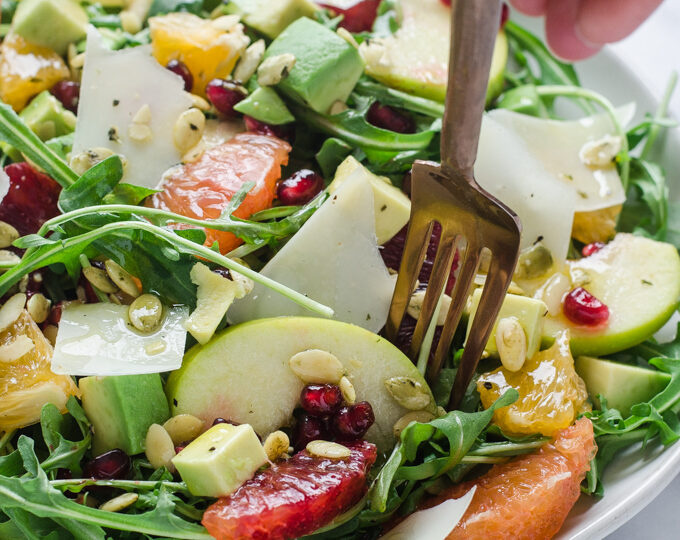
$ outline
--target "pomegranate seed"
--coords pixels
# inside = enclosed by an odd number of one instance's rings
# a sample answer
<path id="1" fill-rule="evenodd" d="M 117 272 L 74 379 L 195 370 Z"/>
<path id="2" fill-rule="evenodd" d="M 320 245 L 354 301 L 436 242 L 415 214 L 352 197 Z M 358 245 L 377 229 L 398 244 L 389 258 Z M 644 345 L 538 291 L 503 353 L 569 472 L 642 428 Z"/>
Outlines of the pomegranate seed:
<path id="1" fill-rule="evenodd" d="M 261 122 L 247 115 L 244 118 L 245 125 L 247 130 L 255 133 L 277 137 L 292 143 L 294 136 L 294 132 L 292 127 L 290 124 L 280 125 L 272 125 Z"/>
<path id="2" fill-rule="evenodd" d="M 343 397 L 339 387 L 331 384 L 314 384 L 306 386 L 301 392 L 300 399 L 301 407 L 308 413 L 313 416 L 327 416 L 333 414 L 339 410 L 343 403 Z"/>
<path id="3" fill-rule="evenodd" d="M 236 426 L 240 425 L 239 423 L 219 417 L 215 418 L 212 424 L 212 426 L 214 426 L 220 424 L 228 424 Z"/>
<path id="4" fill-rule="evenodd" d="M 88 280 L 83 277 L 80 278 L 78 285 L 84 288 L 86 303 L 88 304 L 97 303 L 100 301 L 91 284 Z"/>
<path id="5" fill-rule="evenodd" d="M 119 449 L 115 449 L 107 452 L 96 457 L 83 466 L 83 473 L 85 477 L 104 480 L 119 479 L 123 479 L 127 477 L 131 468 L 131 461 L 129 456 L 123 451 Z"/>
<path id="6" fill-rule="evenodd" d="M 509 18 L 509 8 L 508 4 L 504 2 L 502 6 L 500 25 L 501 30 L 505 25 Z"/>
<path id="7" fill-rule="evenodd" d="M 247 94 L 244 88 L 234 82 L 223 79 L 214 79 L 207 84 L 206 93 L 208 98 L 218 112 L 227 117 L 238 117 L 239 113 L 234 110 L 234 106 L 244 99 Z"/>
<path id="8" fill-rule="evenodd" d="M 441 0 L 442 3 L 446 6 L 451 7 L 451 0 Z"/>
<path id="9" fill-rule="evenodd" d="M 346 7 L 339 7 L 334 5 L 321 2 L 320 6 L 328 9 L 337 15 L 343 15 L 343 19 L 339 24 L 339 26 L 351 32 L 357 33 L 371 30 L 377 15 L 377 10 L 381 0 L 359 0 Z"/>
<path id="10" fill-rule="evenodd" d="M 298 416 L 297 422 L 293 431 L 292 438 L 294 448 L 298 451 L 304 449 L 309 442 L 320 439 L 327 440 L 330 438 L 326 423 L 323 418 L 313 416 L 303 413 Z"/>
<path id="11" fill-rule="evenodd" d="M 175 447 L 175 453 L 177 454 L 181 452 L 189 443 L 188 441 L 184 442 L 183 442 Z"/>
<path id="12" fill-rule="evenodd" d="M 383 129 L 399 133 L 415 133 L 415 122 L 411 116 L 392 107 L 378 103 L 380 102 L 374 102 L 369 109 L 366 115 L 366 119 L 370 124 Z"/>
<path id="13" fill-rule="evenodd" d="M 277 191 L 277 195 L 280 202 L 285 205 L 303 205 L 310 201 L 319 193 L 323 190 L 324 185 L 324 181 L 322 177 L 314 171 L 306 169 L 302 169 L 278 184 Z"/>
<path id="14" fill-rule="evenodd" d="M 602 249 L 606 244 L 602 242 L 596 242 L 585 245 L 582 249 L 582 257 L 588 257 L 592 255 Z"/>
<path id="15" fill-rule="evenodd" d="M 576 324 L 590 326 L 597 326 L 606 323 L 610 315 L 608 307 L 590 293 L 581 287 L 577 287 L 568 293 L 564 299 L 563 310 L 566 317 L 572 322 Z"/>
<path id="16" fill-rule="evenodd" d="M 61 187 L 48 176 L 35 170 L 26 162 L 9 164 L 4 170 L 9 177 L 10 183 L 9 190 L 0 204 L 0 219 L 14 226 L 21 235 L 25 235 L 35 233 L 45 221 L 59 214 L 57 203 Z"/>
<path id="17" fill-rule="evenodd" d="M 65 108 L 75 114 L 77 113 L 78 103 L 79 103 L 80 83 L 68 80 L 62 80 L 54 84 L 50 90 L 50 91 L 62 104 Z"/>
<path id="18" fill-rule="evenodd" d="M 178 60 L 174 59 L 168 62 L 165 67 L 170 71 L 174 73 L 182 78 L 184 82 L 184 87 L 185 91 L 190 92 L 193 87 L 193 76 L 191 72 L 187 66 L 182 62 Z"/>
<path id="19" fill-rule="evenodd" d="M 51 310 L 46 322 L 50 324 L 57 325 L 59 324 L 64 306 L 64 302 L 60 301 L 52 306 Z"/>
<path id="20" fill-rule="evenodd" d="M 363 401 L 350 406 L 343 406 L 332 419 L 332 424 L 333 430 L 338 438 L 354 440 L 363 437 L 375 420 L 374 414 L 370 403 Z"/>

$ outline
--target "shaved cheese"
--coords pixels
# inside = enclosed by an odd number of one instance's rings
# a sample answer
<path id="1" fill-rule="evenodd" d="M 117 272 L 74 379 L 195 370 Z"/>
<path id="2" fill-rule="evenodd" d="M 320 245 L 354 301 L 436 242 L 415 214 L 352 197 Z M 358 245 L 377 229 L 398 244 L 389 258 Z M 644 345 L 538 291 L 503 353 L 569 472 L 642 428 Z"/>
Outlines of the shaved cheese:
<path id="1" fill-rule="evenodd" d="M 188 316 L 188 308 L 182 306 L 167 309 L 163 323 L 157 331 L 147 334 L 138 333 L 130 324 L 127 316 L 128 306 L 104 303 L 71 305 L 64 310 L 61 317 L 51 366 L 53 373 L 84 376 L 89 375 L 100 376 L 140 374 L 172 371 L 181 367 L 187 331 L 182 327 Z"/>
<path id="2" fill-rule="evenodd" d="M 576 212 L 593 211 L 621 204 L 625 201 L 625 193 L 616 166 L 612 163 L 599 167 L 586 165 L 579 154 L 586 144 L 601 140 L 606 136 L 616 135 L 614 126 L 609 116 L 605 114 L 588 117 L 574 121 L 563 121 L 538 118 L 501 109 L 497 109 L 488 113 L 488 117 L 508 129 L 513 138 L 519 139 L 526 147 L 532 156 L 544 166 L 545 170 L 573 189 L 577 195 Z M 624 126 L 629 123 L 635 112 L 634 103 L 618 109 L 618 121 Z"/>
<path id="3" fill-rule="evenodd" d="M 299 231 L 270 261 L 262 270 L 262 274 L 332 308 L 338 320 L 354 324 L 375 332 L 379 331 L 385 323 L 395 283 L 380 257 L 376 238 L 372 188 L 359 171 L 351 175 L 343 184 L 316 212 Z M 270 289 L 257 284 L 251 294 L 233 304 L 227 316 L 231 322 L 236 323 L 266 317 L 293 315 L 316 315 Z"/>
<path id="4" fill-rule="evenodd" d="M 398 525 L 380 538 L 380 540 L 413 540 L 417 539 L 438 540 L 445 540 L 460 521 L 470 504 L 476 490 L 476 485 L 463 496 L 457 499 L 449 499 L 434 507 L 413 513 Z"/>
<path id="5" fill-rule="evenodd" d="M 10 185 L 10 181 L 8 176 L 1 167 L 0 170 L 0 204 L 4 198 L 7 194 L 9 190 Z"/>
<path id="6" fill-rule="evenodd" d="M 184 84 L 182 78 L 162 67 L 151 55 L 151 46 L 141 46 L 113 52 L 104 46 L 96 29 L 91 26 L 88 30 L 86 58 L 82 76 L 80 97 L 74 143 L 72 155 L 76 155 L 92 148 L 103 147 L 125 156 L 127 160 L 123 181 L 129 183 L 152 188 L 158 184 L 164 171 L 181 161 L 181 154 L 173 143 L 173 127 L 180 114 L 192 106 L 192 100 L 184 91 Z M 136 140 L 127 135 L 133 119 L 146 105 L 150 111 L 150 120 L 147 124 L 151 131 L 151 137 L 145 140 Z"/>
<path id="7" fill-rule="evenodd" d="M 475 177 L 481 186 L 507 205 L 518 214 L 522 223 L 521 249 L 527 248 L 540 240 L 551 252 L 554 260 L 559 264 L 565 260 L 569 246 L 573 220 L 577 204 L 577 195 L 573 188 L 549 172 L 544 165 L 521 138 L 512 129 L 497 121 L 493 115 L 485 115 L 481 132 L 475 172 Z"/>

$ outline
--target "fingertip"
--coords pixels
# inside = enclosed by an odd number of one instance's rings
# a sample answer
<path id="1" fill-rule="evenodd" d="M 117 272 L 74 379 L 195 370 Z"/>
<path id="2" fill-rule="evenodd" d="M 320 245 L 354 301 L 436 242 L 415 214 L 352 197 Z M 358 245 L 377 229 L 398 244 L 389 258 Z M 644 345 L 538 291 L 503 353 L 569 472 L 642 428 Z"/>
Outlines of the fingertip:
<path id="1" fill-rule="evenodd" d="M 518 10 L 527 15 L 534 16 L 539 16 L 545 14 L 546 8 L 547 0 L 510 0 L 511 5 Z"/>
<path id="2" fill-rule="evenodd" d="M 611 43 L 622 39 L 631 33 L 661 4 L 663 0 L 589 0 L 580 4 L 575 25 L 576 31 L 582 40 L 595 44 Z"/>
<path id="3" fill-rule="evenodd" d="M 571 61 L 583 60 L 592 56 L 600 50 L 601 46 L 588 44 L 578 35 L 576 24 L 581 0 L 569 2 L 561 0 L 551 0 L 547 3 L 546 18 L 546 38 L 549 46 L 556 55 L 564 60 Z"/>

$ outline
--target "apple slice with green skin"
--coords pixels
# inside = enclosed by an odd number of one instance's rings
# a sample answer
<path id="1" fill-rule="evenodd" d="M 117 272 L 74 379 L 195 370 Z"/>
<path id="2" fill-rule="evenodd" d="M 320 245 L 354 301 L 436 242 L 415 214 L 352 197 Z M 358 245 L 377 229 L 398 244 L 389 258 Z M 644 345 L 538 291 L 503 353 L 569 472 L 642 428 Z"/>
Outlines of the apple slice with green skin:
<path id="1" fill-rule="evenodd" d="M 398 4 L 401 12 L 401 25 L 398 31 L 390 37 L 367 40 L 360 47 L 360 52 L 365 61 L 367 74 L 389 86 L 420 96 L 444 102 L 447 82 L 451 14 L 450 9 L 439 0 L 400 0 Z M 505 34 L 501 29 L 496 39 L 487 94 L 487 103 L 495 98 L 503 88 L 504 72 L 508 57 L 508 42 Z"/>
<path id="2" fill-rule="evenodd" d="M 574 288 L 580 285 L 608 307 L 610 315 L 606 325 L 594 328 L 576 325 L 568 320 L 562 312 L 557 317 L 547 316 L 544 327 L 544 342 L 549 343 L 558 332 L 565 328 L 570 329 L 572 354 L 576 356 L 603 356 L 634 346 L 647 339 L 665 323 L 677 308 L 680 297 L 680 257 L 674 246 L 632 234 L 620 233 L 606 246 L 591 256 L 568 262 L 568 271 Z"/>
<path id="3" fill-rule="evenodd" d="M 394 445 L 393 426 L 398 419 L 409 411 L 398 404 L 385 388 L 385 380 L 394 377 L 409 377 L 418 381 L 429 391 L 427 385 L 415 366 L 402 352 L 382 337 L 357 326 L 332 320 L 301 317 L 280 317 L 253 321 L 231 327 L 216 336 L 206 345 L 193 347 L 185 357 L 182 368 L 171 374 L 165 387 L 173 415 L 184 413 L 195 415 L 210 424 L 218 417 L 241 423 L 251 424 L 257 433 L 263 437 L 280 428 L 291 424 L 293 411 L 299 403 L 299 397 L 304 384 L 289 367 L 289 359 L 297 353 L 311 349 L 318 349 L 332 353 L 341 361 L 356 392 L 356 401 L 368 401 L 374 410 L 375 422 L 366 435 L 368 441 L 376 443 L 380 451 L 386 452 Z M 435 409 L 433 398 L 429 410 Z"/>

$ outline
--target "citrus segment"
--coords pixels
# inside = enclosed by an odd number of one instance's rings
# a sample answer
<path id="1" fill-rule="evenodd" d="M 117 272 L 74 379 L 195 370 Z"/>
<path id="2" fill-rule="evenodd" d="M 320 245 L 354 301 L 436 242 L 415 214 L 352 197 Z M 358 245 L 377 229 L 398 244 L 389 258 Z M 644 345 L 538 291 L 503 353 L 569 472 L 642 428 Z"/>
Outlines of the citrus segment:
<path id="1" fill-rule="evenodd" d="M 17 112 L 21 111 L 32 97 L 43 91 L 51 88 L 55 83 L 70 76 L 70 72 L 63 59 L 51 49 L 29 43 L 21 36 L 14 34 L 8 34 L 0 46 L 0 99 L 11 106 Z"/>
<path id="2" fill-rule="evenodd" d="M 164 178 L 161 191 L 153 196 L 150 204 L 154 207 L 171 211 L 182 215 L 199 219 L 217 219 L 237 191 L 247 182 L 253 182 L 254 186 L 233 214 L 238 217 L 246 219 L 254 213 L 268 208 L 272 205 L 276 191 L 276 183 L 281 175 L 281 166 L 287 164 L 290 147 L 286 142 L 271 136 L 243 133 L 224 143 L 208 150 L 196 161 L 172 169 Z M 206 246 L 218 240 L 221 253 L 227 253 L 243 242 L 231 233 L 207 229 Z"/>
<path id="3" fill-rule="evenodd" d="M 456 485 L 426 503 L 426 507 L 434 506 L 450 498 L 460 498 L 475 485 L 476 491 L 469 507 L 459 523 L 448 536 L 448 540 L 491 538 L 498 540 L 524 540 L 549 539 L 557 533 L 580 494 L 580 484 L 590 467 L 589 463 L 596 450 L 591 420 L 582 418 L 573 425 L 557 432 L 554 440 L 546 444 L 536 452 L 515 458 L 508 462 L 495 466 L 486 474 L 474 480 Z"/>
<path id="4" fill-rule="evenodd" d="M 515 403 L 495 411 L 493 421 L 507 434 L 528 435 L 538 433 L 551 437 L 558 430 L 571 425 L 578 414 L 589 408 L 586 402 L 588 396 L 585 384 L 575 371 L 573 358 L 570 351 L 568 332 L 563 331 L 551 348 L 537 353 L 525 363 L 520 371 L 512 372 L 503 367 L 482 375 L 478 380 L 477 387 L 483 404 L 486 409 L 510 387 L 517 389 L 521 397 Z"/>

